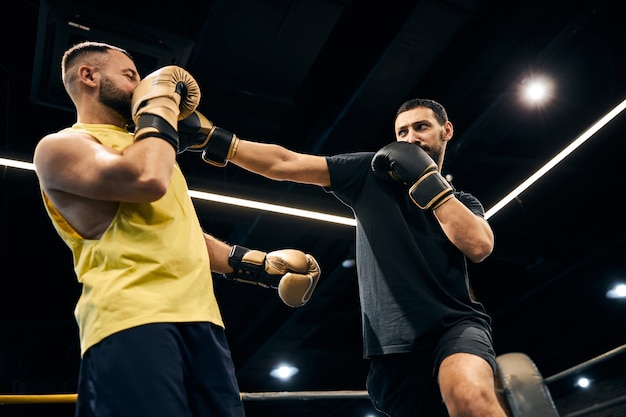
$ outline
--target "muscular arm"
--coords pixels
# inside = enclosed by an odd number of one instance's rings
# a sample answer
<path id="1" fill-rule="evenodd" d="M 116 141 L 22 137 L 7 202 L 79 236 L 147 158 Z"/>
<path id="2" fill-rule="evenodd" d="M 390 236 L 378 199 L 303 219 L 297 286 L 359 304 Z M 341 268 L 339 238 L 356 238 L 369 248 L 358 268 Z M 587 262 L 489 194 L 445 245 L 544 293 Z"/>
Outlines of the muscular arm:
<path id="1" fill-rule="evenodd" d="M 175 161 L 175 151 L 165 142 L 157 138 L 151 138 L 137 142 L 120 151 L 104 146 L 87 134 L 79 133 L 59 134 L 48 135 L 40 141 L 35 151 L 34 162 L 39 179 L 46 193 L 60 192 L 85 198 L 106 201 L 147 202 L 157 200 L 165 193 Z"/>
<path id="2" fill-rule="evenodd" d="M 98 239 L 105 230 L 116 212 L 120 202 L 148 202 L 157 200 L 165 193 L 170 179 L 175 159 L 175 152 L 171 145 L 158 138 L 149 138 L 131 145 L 122 151 L 103 146 L 91 136 L 83 133 L 49 134 L 39 142 L 35 150 L 34 163 L 39 181 L 44 192 L 67 222 L 84 238 Z"/>
<path id="3" fill-rule="evenodd" d="M 325 157 L 293 152 L 279 145 L 240 140 L 236 154 L 230 162 L 250 171 L 274 180 L 287 181 L 325 186 L 330 186 L 330 178 Z"/>
<path id="4" fill-rule="evenodd" d="M 206 233 L 204 233 L 205 242 L 211 263 L 211 271 L 224 274 L 233 272 L 233 268 L 228 264 L 228 258 L 231 248 L 231 246 Z"/>
<path id="5" fill-rule="evenodd" d="M 433 211 L 444 232 L 448 238 L 458 249 L 462 251 L 469 260 L 476 263 L 483 261 L 486 257 L 490 255 L 494 246 L 494 236 L 492 230 L 487 221 L 476 215 L 457 199 L 452 198 Z"/>
<path id="6" fill-rule="evenodd" d="M 330 186 L 330 177 L 325 157 L 296 153 L 278 145 L 240 140 L 238 150 L 231 162 L 243 168 L 274 180 L 291 181 L 326 186 Z M 434 213 L 444 232 L 453 244 L 457 247 L 473 262 L 481 262 L 492 252 L 494 245 L 494 236 L 488 223 L 483 219 L 477 216 L 458 200 L 453 198 L 436 209 Z"/>

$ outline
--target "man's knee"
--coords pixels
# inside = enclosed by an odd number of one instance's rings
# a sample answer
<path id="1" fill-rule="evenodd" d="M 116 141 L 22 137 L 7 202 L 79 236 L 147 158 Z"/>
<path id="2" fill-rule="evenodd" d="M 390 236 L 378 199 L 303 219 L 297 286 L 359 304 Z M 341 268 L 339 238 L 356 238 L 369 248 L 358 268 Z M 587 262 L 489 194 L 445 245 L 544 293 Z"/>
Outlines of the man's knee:
<path id="1" fill-rule="evenodd" d="M 447 357 L 442 363 L 439 370 L 439 382 L 442 396 L 451 416 L 505 416 L 496 396 L 494 372 L 488 362 L 477 356 L 469 354 L 459 353 Z"/>

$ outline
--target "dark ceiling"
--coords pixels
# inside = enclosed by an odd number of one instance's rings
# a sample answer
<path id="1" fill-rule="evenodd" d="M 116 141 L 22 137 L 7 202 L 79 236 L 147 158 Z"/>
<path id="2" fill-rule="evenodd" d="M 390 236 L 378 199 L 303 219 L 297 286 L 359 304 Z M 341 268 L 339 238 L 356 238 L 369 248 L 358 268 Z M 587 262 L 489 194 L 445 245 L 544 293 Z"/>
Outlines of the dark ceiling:
<path id="1" fill-rule="evenodd" d="M 488 210 L 587 129 L 626 98 L 625 7 L 621 1 L 553 1 L 427 0 L 374 2 L 363 0 L 221 0 L 158 5 L 151 1 L 110 1 L 100 4 L 18 0 L 2 14 L 1 95 L 2 123 L 0 157 L 30 161 L 38 138 L 75 121 L 58 81 L 58 54 L 72 42 L 86 38 L 116 43 L 135 54 L 143 75 L 169 62 L 184 66 L 199 82 L 203 95 L 199 110 L 219 125 L 247 138 L 278 143 L 294 150 L 325 155 L 352 151 L 375 150 L 393 140 L 392 123 L 396 108 L 407 98 L 428 97 L 445 104 L 456 131 L 443 168 L 458 188 L 478 196 Z M 625 345 L 626 302 L 604 297 L 611 284 L 626 280 L 626 223 L 622 204 L 625 116 L 620 114 L 573 153 L 489 219 L 496 236 L 496 249 L 484 263 L 470 265 L 470 278 L 475 293 L 491 315 L 497 353 L 524 352 L 547 378 Z M 241 392 L 363 390 L 368 364 L 363 358 L 355 270 L 340 265 L 352 253 L 354 229 L 350 227 L 195 199 L 203 227 L 218 238 L 258 249 L 299 248 L 316 256 L 324 273 L 312 300 L 300 309 L 285 307 L 271 290 L 215 279 Z M 70 253 L 54 232 L 42 205 L 33 171 L 2 167 L 0 223 L 1 248 L 0 335 L 0 393 L 74 393 L 78 360 L 76 330 L 72 314 L 79 288 L 73 273 Z M 269 181 L 230 165 L 222 169 L 204 164 L 197 153 L 181 154 L 178 159 L 192 189 L 352 217 L 350 210 L 317 187 Z M 579 394 L 567 378 L 549 385 L 561 415 L 626 395 L 626 355 L 612 355 L 604 368 L 594 363 L 586 370 L 603 388 Z M 248 416 L 364 416 L 371 408 L 366 398 L 246 401 Z M 517 93 L 537 73 L 553 78 L 553 98 L 541 107 L 524 106 Z M 270 379 L 269 369 L 283 359 L 301 370 L 288 384 Z M 624 402 L 594 416 L 626 416 Z M 50 406 L 43 415 L 71 415 L 71 410 Z M 27 407 L 0 406 L 0 413 L 27 413 Z"/>

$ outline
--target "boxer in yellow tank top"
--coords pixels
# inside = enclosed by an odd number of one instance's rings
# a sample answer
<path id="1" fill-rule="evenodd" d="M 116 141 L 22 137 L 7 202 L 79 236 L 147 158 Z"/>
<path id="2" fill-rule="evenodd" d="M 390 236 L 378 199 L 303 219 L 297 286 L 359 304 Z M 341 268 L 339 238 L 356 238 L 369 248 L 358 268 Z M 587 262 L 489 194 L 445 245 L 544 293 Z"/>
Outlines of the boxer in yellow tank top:
<path id="1" fill-rule="evenodd" d="M 179 66 L 165 66 L 141 80 L 132 57 L 122 48 L 98 42 L 84 42 L 67 49 L 61 62 L 64 85 L 76 108 L 76 124 L 42 138 L 35 149 L 34 160 L 45 207 L 58 234 L 72 252 L 76 276 L 83 288 L 75 309 L 81 348 L 76 416 L 217 416 L 243 417 L 244 411 L 220 312 L 213 288 L 212 273 L 222 274 L 225 278 L 274 288 L 285 303 L 296 308 L 308 301 L 320 277 L 319 267 L 313 256 L 291 248 L 267 253 L 225 243 L 203 231 L 188 192 L 187 184 L 176 161 L 176 155 L 194 145 L 198 133 L 179 131 L 185 119 L 193 115 L 200 99 L 200 89 L 192 76 Z"/>

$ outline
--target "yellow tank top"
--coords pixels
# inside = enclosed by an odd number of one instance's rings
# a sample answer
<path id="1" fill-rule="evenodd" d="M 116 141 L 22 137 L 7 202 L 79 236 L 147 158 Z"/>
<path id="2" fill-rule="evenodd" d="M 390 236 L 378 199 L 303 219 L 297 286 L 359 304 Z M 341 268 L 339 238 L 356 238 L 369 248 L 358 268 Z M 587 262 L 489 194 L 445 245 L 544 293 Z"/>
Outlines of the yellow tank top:
<path id="1" fill-rule="evenodd" d="M 44 193 L 44 204 L 55 228 L 73 254 L 75 273 L 83 288 L 74 313 L 78 324 L 82 355 L 89 348 L 111 334 L 133 327 L 153 322 L 209 322 L 224 327 L 220 311 L 215 297 L 209 259 L 201 227 L 188 191 L 188 187 L 179 167 L 175 165 L 167 192 L 161 199 L 151 203 L 121 203 L 110 225 L 99 240 L 84 239 L 66 222 Z M 85 131 L 107 146 L 121 150 L 133 143 L 133 134 L 111 125 L 76 124 L 67 130 Z"/>

